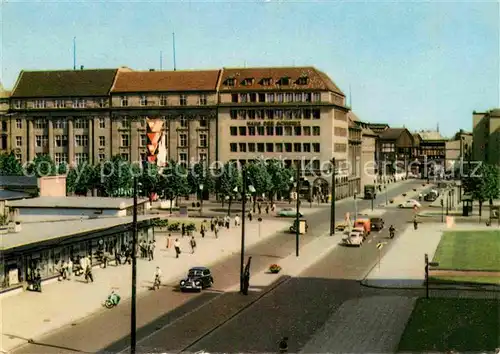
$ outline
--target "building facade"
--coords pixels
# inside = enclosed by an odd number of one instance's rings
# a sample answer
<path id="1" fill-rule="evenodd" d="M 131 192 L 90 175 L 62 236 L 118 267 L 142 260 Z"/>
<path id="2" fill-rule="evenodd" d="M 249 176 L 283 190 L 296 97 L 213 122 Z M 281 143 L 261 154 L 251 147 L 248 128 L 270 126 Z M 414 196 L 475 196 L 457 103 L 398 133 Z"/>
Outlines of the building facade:
<path id="1" fill-rule="evenodd" d="M 8 113 L 9 109 L 10 97 L 10 92 L 4 89 L 0 82 L 0 152 L 5 152 L 10 151 L 9 140 L 10 130 L 11 132 L 10 125 L 10 119 Z"/>
<path id="2" fill-rule="evenodd" d="M 494 109 L 486 112 L 473 112 L 473 158 L 474 160 L 496 165 L 500 165 L 500 109 Z"/>
<path id="3" fill-rule="evenodd" d="M 446 170 L 451 171 L 459 169 L 463 161 L 467 161 L 472 157 L 473 135 L 471 132 L 467 132 L 460 130 L 450 139 L 446 143 Z"/>

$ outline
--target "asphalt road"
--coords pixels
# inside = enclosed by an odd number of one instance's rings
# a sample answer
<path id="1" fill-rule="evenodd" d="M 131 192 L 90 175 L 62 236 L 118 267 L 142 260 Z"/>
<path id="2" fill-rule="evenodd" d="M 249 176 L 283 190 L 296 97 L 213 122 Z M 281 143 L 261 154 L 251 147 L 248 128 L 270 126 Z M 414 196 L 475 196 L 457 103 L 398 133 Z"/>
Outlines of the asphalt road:
<path id="1" fill-rule="evenodd" d="M 277 287 L 272 296 L 266 296 L 253 304 L 263 293 L 256 292 L 244 297 L 236 293 L 224 293 L 225 289 L 239 282 L 239 255 L 231 256 L 211 268 L 215 278 L 215 288 L 200 294 L 184 294 L 175 290 L 176 283 L 139 297 L 137 304 L 138 351 L 179 351 L 190 347 L 194 341 L 248 307 L 253 316 L 238 316 L 236 320 L 229 321 L 229 326 L 240 318 L 249 318 L 254 332 L 243 330 L 246 326 L 233 328 L 238 336 L 223 335 L 223 339 L 210 341 L 207 345 L 211 350 L 228 352 L 249 351 L 275 351 L 276 335 L 289 331 L 294 321 L 287 322 L 287 318 L 299 319 L 308 329 L 297 330 L 297 338 L 306 338 L 318 327 L 306 325 L 314 318 L 313 324 L 327 318 L 334 305 L 342 302 L 345 297 L 355 296 L 360 290 L 356 280 L 364 274 L 377 258 L 376 242 L 371 242 L 358 249 L 340 247 L 305 273 L 307 284 L 303 278 L 289 279 Z M 126 349 L 129 343 L 130 301 L 125 301 L 115 309 L 104 311 L 60 329 L 18 349 L 15 353 L 55 353 L 96 352 L 100 351 L 115 352 Z M 258 272 L 267 268 L 270 263 L 276 262 L 295 251 L 295 238 L 288 233 L 282 232 L 265 241 L 248 249 L 247 256 L 252 256 L 252 272 Z M 329 229 L 329 207 L 307 217 L 311 232 L 301 237 L 302 246 Z M 336 205 L 337 221 L 341 221 L 346 212 L 354 213 L 354 204 L 351 200 Z M 400 217 L 402 212 L 410 215 L 412 211 L 394 211 L 386 222 L 398 225 L 408 220 Z M 415 187 L 417 182 L 397 187 L 388 193 L 389 199 Z M 370 208 L 370 201 L 358 200 L 358 210 Z M 385 202 L 385 197 L 382 193 L 375 201 L 375 205 Z M 276 323 L 276 313 L 285 322 Z M 247 342 L 235 339 L 244 336 Z M 253 315 L 255 306 L 259 315 Z M 226 349 L 215 349 L 223 345 Z M 275 306 L 281 306 L 277 312 Z M 216 332 L 211 338 L 217 338 Z"/>

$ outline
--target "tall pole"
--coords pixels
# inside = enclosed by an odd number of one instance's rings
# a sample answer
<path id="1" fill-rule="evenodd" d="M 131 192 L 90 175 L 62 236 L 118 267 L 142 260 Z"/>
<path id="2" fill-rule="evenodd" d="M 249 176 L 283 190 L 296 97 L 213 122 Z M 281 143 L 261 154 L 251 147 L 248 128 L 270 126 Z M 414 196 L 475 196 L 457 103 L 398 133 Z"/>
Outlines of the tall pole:
<path id="1" fill-rule="evenodd" d="M 299 247 L 300 227 L 299 211 L 300 207 L 300 169 L 298 165 L 297 164 L 296 185 L 296 196 L 297 194 L 296 203 L 296 257 L 299 257 Z"/>
<path id="2" fill-rule="evenodd" d="M 176 71 L 176 53 L 175 36 L 175 32 L 172 33 L 173 43 L 173 70 Z"/>
<path id="3" fill-rule="evenodd" d="M 425 274 L 426 292 L 426 298 L 429 299 L 429 267 L 428 254 L 425 254 Z"/>
<path id="4" fill-rule="evenodd" d="M 332 174 L 331 201 L 331 205 L 330 226 L 330 236 L 334 236 L 335 226 L 335 183 L 336 167 L 335 158 L 333 158 L 332 161 Z"/>
<path id="5" fill-rule="evenodd" d="M 240 267 L 240 292 L 243 293 L 244 291 L 244 268 L 245 246 L 245 229 L 246 209 L 246 205 L 247 183 L 247 175 L 246 170 L 243 166 L 242 176 L 243 178 L 242 199 L 242 212 L 241 243 Z"/>
<path id="6" fill-rule="evenodd" d="M 133 230 L 132 237 L 132 278 L 131 301 L 131 319 L 130 336 L 131 340 L 130 349 L 131 354 L 136 354 L 136 298 L 137 276 L 137 257 L 136 259 L 137 251 L 137 236 L 138 232 L 137 217 L 137 177 L 134 177 L 133 192 L 133 219 L 132 226 Z"/>
<path id="7" fill-rule="evenodd" d="M 76 70 L 76 37 L 74 37 L 73 40 L 73 70 Z"/>

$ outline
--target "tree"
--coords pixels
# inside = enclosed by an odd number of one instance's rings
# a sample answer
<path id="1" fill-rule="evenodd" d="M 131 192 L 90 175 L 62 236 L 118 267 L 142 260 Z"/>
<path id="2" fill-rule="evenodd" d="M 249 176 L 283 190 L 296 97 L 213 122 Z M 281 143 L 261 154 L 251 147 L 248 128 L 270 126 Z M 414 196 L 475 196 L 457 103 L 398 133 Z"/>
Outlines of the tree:
<path id="1" fill-rule="evenodd" d="M 284 192 L 289 190 L 292 179 L 295 175 L 294 171 L 290 168 L 286 168 L 283 162 L 278 160 L 271 160 L 266 163 L 267 172 L 270 176 L 271 182 L 269 190 L 269 198 L 272 203 L 275 196 L 279 195 Z"/>
<path id="2" fill-rule="evenodd" d="M 255 213 L 257 197 L 258 195 L 262 195 L 268 193 L 271 189 L 272 182 L 271 177 L 268 172 L 265 162 L 259 160 L 259 161 L 252 163 L 245 166 L 247 172 L 248 184 L 254 186 L 255 192 L 253 195 L 253 209 Z"/>
<path id="3" fill-rule="evenodd" d="M 142 186 L 142 195 L 148 197 L 151 201 L 152 194 L 155 193 L 160 194 L 159 191 L 160 175 L 158 165 L 150 163 L 144 163 L 139 180 Z"/>
<path id="4" fill-rule="evenodd" d="M 209 171 L 208 164 L 204 161 L 200 161 L 192 166 L 189 170 L 188 177 L 188 182 L 190 190 L 190 193 L 195 193 L 197 196 L 200 191 L 200 186 L 203 185 L 203 192 L 211 192 L 214 188 L 215 183 L 210 170 Z"/>
<path id="5" fill-rule="evenodd" d="M 17 159 L 16 158 L 13 152 L 9 153 L 11 154 L 1 154 L 0 157 L 0 175 L 5 176 L 22 176 L 23 174 L 23 169 L 21 165 Z"/>
<path id="6" fill-rule="evenodd" d="M 48 176 L 54 176 L 58 174 L 56 166 L 50 155 L 37 155 L 32 162 L 28 164 L 27 169 L 27 173 L 32 176 L 36 176 L 38 178 Z"/>
<path id="7" fill-rule="evenodd" d="M 479 203 L 479 216 L 482 216 L 482 206 L 485 201 L 489 200 L 491 206 L 493 199 L 499 198 L 500 192 L 500 178 L 499 174 L 500 172 L 498 166 L 482 164 L 477 171 L 475 171 L 473 175 L 464 177 L 462 181 L 463 183 L 465 192 L 471 195 L 472 200 L 477 200 Z"/>
<path id="8" fill-rule="evenodd" d="M 66 187 L 67 193 L 73 193 L 77 195 L 85 196 L 94 188 L 96 184 L 97 174 L 97 169 L 90 165 L 85 163 L 71 167 L 67 174 L 66 181 Z"/>
<path id="9" fill-rule="evenodd" d="M 230 217 L 232 201 L 239 191 L 241 191 L 242 181 L 241 171 L 237 167 L 236 163 L 232 162 L 228 162 L 223 166 L 223 170 L 219 178 L 219 192 L 222 197 L 223 201 L 227 198 L 228 200 L 228 214 Z"/>
<path id="10" fill-rule="evenodd" d="M 185 195 L 189 193 L 189 185 L 187 179 L 187 173 L 183 167 L 174 161 L 169 161 L 166 167 L 164 167 L 159 177 L 158 186 L 159 195 L 162 199 L 166 199 L 170 201 L 170 211 L 172 214 L 173 201 L 180 196 Z"/>
<path id="11" fill-rule="evenodd" d="M 107 196 L 113 197 L 128 196 L 132 195 L 134 166 L 117 154 L 111 160 L 101 163 L 98 167 L 99 169 L 100 187 Z"/>

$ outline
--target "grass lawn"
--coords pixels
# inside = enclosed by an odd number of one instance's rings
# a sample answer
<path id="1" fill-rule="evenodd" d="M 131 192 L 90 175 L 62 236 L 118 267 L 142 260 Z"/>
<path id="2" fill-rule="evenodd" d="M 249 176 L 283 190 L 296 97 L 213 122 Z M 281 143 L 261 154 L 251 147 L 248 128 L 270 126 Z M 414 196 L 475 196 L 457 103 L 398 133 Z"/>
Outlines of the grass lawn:
<path id="1" fill-rule="evenodd" d="M 439 269 L 476 270 L 493 270 L 500 271 L 500 233 L 497 231 L 453 231 L 449 232 L 445 232 L 442 237 L 432 261 L 439 262 Z"/>
<path id="2" fill-rule="evenodd" d="M 500 346 L 500 320 L 499 316 L 500 306 L 497 300 L 446 298 L 435 298 L 433 299 L 419 299 L 404 332 L 399 344 L 398 352 L 442 352 L 450 350 L 465 352 L 491 351 Z"/>
<path id="3" fill-rule="evenodd" d="M 482 276 L 484 277 L 461 276 L 430 276 L 429 279 L 431 283 L 448 284 L 452 284 L 457 282 L 462 283 L 470 283 L 480 285 L 500 285 L 500 277 L 490 276 L 492 277 Z"/>

